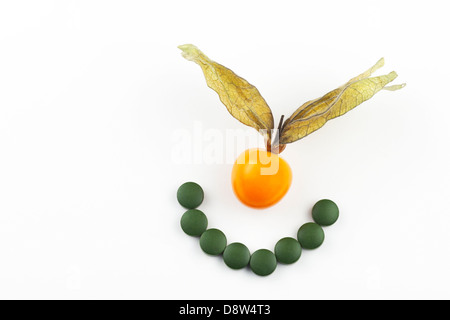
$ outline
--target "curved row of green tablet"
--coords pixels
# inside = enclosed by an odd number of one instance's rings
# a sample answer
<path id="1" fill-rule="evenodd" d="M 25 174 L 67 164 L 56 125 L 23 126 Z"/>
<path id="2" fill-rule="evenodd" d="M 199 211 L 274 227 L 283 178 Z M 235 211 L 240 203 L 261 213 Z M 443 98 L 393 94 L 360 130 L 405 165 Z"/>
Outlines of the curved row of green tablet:
<path id="1" fill-rule="evenodd" d="M 197 184 L 193 182 L 189 182 L 184 184 L 178 189 L 177 198 L 181 205 L 189 209 L 182 215 L 180 223 L 182 229 L 187 235 L 200 237 L 200 247 L 207 254 L 216 256 L 222 254 L 225 265 L 233 269 L 242 269 L 249 265 L 251 270 L 258 275 L 265 276 L 270 274 L 276 269 L 277 263 L 290 264 L 295 262 L 301 257 L 302 249 L 314 249 L 319 247 L 324 241 L 324 232 L 321 226 L 328 226 L 333 224 L 337 221 L 339 214 L 338 208 L 333 201 L 326 199 L 318 201 L 314 206 L 312 211 L 312 215 L 314 222 L 309 222 L 302 225 L 297 232 L 297 239 L 290 237 L 286 237 L 279 240 L 276 244 L 273 251 L 266 249 L 260 249 L 251 254 L 248 248 L 243 243 L 235 242 L 227 245 L 227 238 L 223 232 L 215 228 L 207 229 L 208 224 L 208 220 L 205 214 L 196 208 L 202 203 L 204 197 L 202 188 Z"/>

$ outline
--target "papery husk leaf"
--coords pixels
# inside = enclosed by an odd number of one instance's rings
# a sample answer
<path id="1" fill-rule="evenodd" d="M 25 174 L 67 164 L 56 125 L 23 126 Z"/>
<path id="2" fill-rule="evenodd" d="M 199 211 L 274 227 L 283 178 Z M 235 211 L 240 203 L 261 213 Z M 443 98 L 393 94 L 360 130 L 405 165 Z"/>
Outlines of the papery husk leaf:
<path id="1" fill-rule="evenodd" d="M 274 122 L 272 112 L 264 99 L 256 88 L 244 79 L 237 75 L 231 70 L 218 63 L 214 62 L 195 46 L 190 44 L 178 46 L 182 51 L 183 57 L 198 64 L 201 68 L 203 72 L 208 86 L 218 94 L 221 101 L 224 104 L 231 115 L 245 125 L 255 128 L 265 136 L 266 142 L 270 145 L 271 130 L 274 128 Z"/>
<path id="2" fill-rule="evenodd" d="M 344 85 L 328 93 L 322 97 L 314 100 L 308 101 L 295 111 L 292 116 L 285 121 L 282 127 L 279 141 L 280 145 L 291 143 L 300 139 L 319 129 L 328 121 L 344 114 L 370 98 L 376 93 L 382 89 L 393 91 L 403 88 L 405 84 L 384 87 L 398 76 L 394 71 L 388 74 L 376 77 L 370 77 L 372 73 L 384 65 L 384 59 L 382 58 L 372 67 L 358 76 L 351 79 Z"/>

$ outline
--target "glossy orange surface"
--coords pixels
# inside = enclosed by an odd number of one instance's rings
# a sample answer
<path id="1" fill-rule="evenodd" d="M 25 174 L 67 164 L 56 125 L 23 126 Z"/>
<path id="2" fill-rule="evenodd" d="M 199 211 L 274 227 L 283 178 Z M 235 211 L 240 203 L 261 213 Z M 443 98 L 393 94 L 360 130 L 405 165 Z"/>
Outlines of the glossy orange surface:
<path id="1" fill-rule="evenodd" d="M 255 208 L 265 208 L 273 205 L 282 199 L 289 189 L 292 181 L 292 172 L 287 162 L 276 154 L 271 153 L 261 149 L 248 149 L 237 158 L 232 170 L 232 186 L 235 193 L 241 202 L 248 206 Z"/>

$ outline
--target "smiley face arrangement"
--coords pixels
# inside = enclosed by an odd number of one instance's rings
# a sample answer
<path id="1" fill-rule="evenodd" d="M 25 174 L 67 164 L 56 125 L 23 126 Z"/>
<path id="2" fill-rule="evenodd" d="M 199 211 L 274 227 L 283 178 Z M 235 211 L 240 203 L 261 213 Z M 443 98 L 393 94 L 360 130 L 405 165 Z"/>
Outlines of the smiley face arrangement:
<path id="1" fill-rule="evenodd" d="M 255 87 L 229 69 L 211 60 L 194 45 L 180 45 L 183 57 L 196 63 L 202 68 L 208 86 L 214 90 L 231 115 L 245 125 L 255 128 L 263 135 L 266 149 L 250 149 L 243 152 L 237 159 L 233 167 L 231 175 L 232 187 L 237 198 L 244 204 L 253 208 L 266 208 L 279 202 L 289 190 L 292 179 L 292 172 L 288 163 L 279 156 L 288 144 L 299 140 L 322 127 L 327 121 L 342 115 L 370 98 L 382 89 L 393 91 L 403 88 L 405 84 L 386 86 L 398 76 L 394 70 L 386 75 L 371 77 L 372 73 L 384 65 L 384 58 L 380 59 L 375 65 L 338 88 L 317 99 L 306 102 L 284 121 L 284 116 L 281 116 L 277 129 L 275 130 L 272 112 L 264 99 Z M 241 269 L 248 265 L 255 274 L 263 276 L 271 274 L 275 270 L 277 263 L 292 264 L 300 258 L 303 249 L 316 249 L 323 243 L 325 235 L 322 227 L 334 224 L 339 217 L 339 209 L 333 201 L 326 199 L 318 201 L 312 209 L 312 217 L 314 221 L 303 224 L 298 230 L 297 239 L 286 237 L 277 242 L 273 251 L 266 249 L 259 249 L 252 254 L 244 244 L 236 242 L 227 245 L 227 239 L 224 233 L 218 229 L 208 229 L 208 220 L 205 214 L 196 208 L 202 203 L 204 195 L 201 187 L 193 182 L 188 182 L 179 187 L 177 194 L 178 203 L 189 210 L 184 213 L 181 219 L 181 227 L 186 234 L 200 237 L 200 247 L 206 253 L 212 255 L 222 255 L 226 265 L 233 269 Z"/>
<path id="2" fill-rule="evenodd" d="M 183 57 L 198 64 L 202 69 L 208 86 L 215 91 L 231 115 L 245 125 L 255 128 L 264 136 L 266 150 L 253 149 L 247 150 L 239 156 L 234 165 L 232 172 L 232 185 L 234 192 L 240 201 L 246 205 L 255 208 L 265 208 L 273 205 L 282 199 L 289 189 L 292 181 L 292 171 L 287 162 L 279 156 L 288 144 L 299 140 L 322 127 L 327 121 L 340 116 L 344 114 L 370 98 L 382 89 L 393 91 L 403 88 L 405 84 L 385 86 L 397 77 L 397 73 L 393 71 L 386 75 L 370 77 L 375 71 L 384 65 L 384 58 L 380 59 L 375 65 L 336 89 L 329 92 L 320 98 L 308 101 L 301 106 L 288 118 L 283 122 L 285 116 L 281 116 L 277 129 L 275 129 L 272 111 L 256 87 L 237 75 L 233 71 L 210 59 L 194 45 L 188 44 L 179 46 L 182 51 Z"/>

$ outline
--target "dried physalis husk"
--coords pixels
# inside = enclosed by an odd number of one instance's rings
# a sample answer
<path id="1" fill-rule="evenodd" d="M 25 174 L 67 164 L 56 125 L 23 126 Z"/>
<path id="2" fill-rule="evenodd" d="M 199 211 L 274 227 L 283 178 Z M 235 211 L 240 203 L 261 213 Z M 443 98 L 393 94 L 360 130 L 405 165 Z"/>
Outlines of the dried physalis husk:
<path id="1" fill-rule="evenodd" d="M 376 93 L 382 89 L 394 91 L 403 88 L 406 84 L 396 85 L 386 87 L 386 85 L 395 79 L 398 75 L 394 71 L 386 75 L 375 77 L 369 77 L 372 73 L 384 65 L 384 59 L 382 58 L 372 67 L 358 76 L 350 80 L 342 86 L 328 93 L 320 98 L 306 102 L 300 107 L 286 120 L 282 126 L 279 139 L 279 145 L 281 146 L 285 144 L 294 142 L 308 135 L 323 126 L 327 121 L 342 115 L 370 98 Z"/>
<path id="2" fill-rule="evenodd" d="M 384 65 L 384 58 L 380 59 L 376 64 L 366 71 L 350 80 L 342 86 L 326 94 L 320 98 L 306 102 L 300 107 L 284 122 L 282 117 L 273 143 L 271 132 L 274 128 L 274 124 L 272 112 L 264 99 L 255 87 L 229 69 L 211 60 L 194 45 L 188 44 L 178 47 L 183 51 L 182 55 L 187 59 L 196 62 L 202 69 L 208 86 L 218 93 L 220 99 L 227 108 L 231 115 L 247 126 L 253 127 L 264 135 L 268 151 L 280 153 L 285 149 L 286 144 L 294 142 L 321 128 L 327 121 L 342 115 L 370 98 L 376 93 L 383 89 L 393 91 L 403 88 L 405 84 L 386 86 L 398 76 L 394 71 L 386 75 L 370 77 L 375 71 Z"/>
<path id="3" fill-rule="evenodd" d="M 263 134 L 267 144 L 270 148 L 271 136 L 271 131 L 274 126 L 273 116 L 271 110 L 264 99 L 256 88 L 244 79 L 237 75 L 231 70 L 218 63 L 214 62 L 195 46 L 190 44 L 178 46 L 183 52 L 183 57 L 198 64 L 202 69 L 208 86 L 218 93 L 220 99 L 231 115 L 242 123 L 246 125 L 254 128 Z"/>

